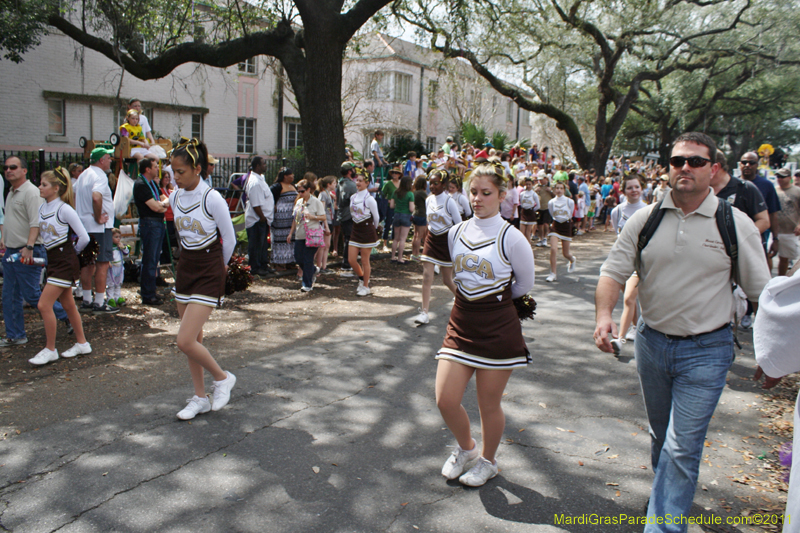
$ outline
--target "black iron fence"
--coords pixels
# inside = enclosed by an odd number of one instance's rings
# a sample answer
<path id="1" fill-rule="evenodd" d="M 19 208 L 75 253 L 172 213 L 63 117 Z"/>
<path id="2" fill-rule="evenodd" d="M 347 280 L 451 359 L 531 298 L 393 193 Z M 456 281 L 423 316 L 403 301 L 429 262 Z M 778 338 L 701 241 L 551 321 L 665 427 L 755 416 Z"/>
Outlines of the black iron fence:
<path id="1" fill-rule="evenodd" d="M 71 163 L 76 162 L 85 165 L 82 152 L 49 152 L 42 149 L 36 151 L 16 151 L 6 150 L 2 151 L 2 160 L 4 162 L 9 157 L 13 156 L 23 158 L 28 162 L 28 173 L 29 179 L 38 185 L 41 174 L 47 170 L 51 170 L 59 166 L 67 167 Z"/>
<path id="2" fill-rule="evenodd" d="M 47 170 L 51 170 L 59 166 L 67 167 L 71 163 L 76 162 L 85 166 L 89 163 L 84 158 L 82 152 L 57 152 L 42 149 L 27 151 L 2 150 L 2 159 L 3 163 L 8 157 L 14 156 L 24 158 L 28 164 L 28 177 L 38 186 L 41 174 Z M 212 177 L 212 183 L 214 187 L 226 188 L 230 174 L 249 171 L 250 157 L 231 157 L 229 158 L 220 158 Z M 285 159 L 267 159 L 267 168 L 265 176 L 268 184 L 273 183 L 281 167 L 286 166 L 292 169 L 299 180 L 306 166 L 304 161 Z"/>
<path id="3" fill-rule="evenodd" d="M 232 173 L 244 173 L 248 172 L 251 158 L 237 157 L 219 158 L 219 162 L 216 166 L 212 180 L 213 187 L 226 187 L 228 179 Z M 275 180 L 281 167 L 287 167 L 292 169 L 295 175 L 296 180 L 301 179 L 305 168 L 305 162 L 301 160 L 284 159 L 266 159 L 267 167 L 265 173 L 266 182 L 271 185 Z"/>

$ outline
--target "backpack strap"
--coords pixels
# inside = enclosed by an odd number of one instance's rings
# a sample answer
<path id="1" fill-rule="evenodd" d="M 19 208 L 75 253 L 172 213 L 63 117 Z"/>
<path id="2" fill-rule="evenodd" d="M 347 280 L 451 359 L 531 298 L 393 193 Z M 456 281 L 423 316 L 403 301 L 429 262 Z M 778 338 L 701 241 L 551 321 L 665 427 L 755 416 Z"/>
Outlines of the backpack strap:
<path id="1" fill-rule="evenodd" d="M 655 205 L 643 227 L 639 235 L 637 246 L 637 252 L 635 264 L 636 270 L 641 273 L 641 258 L 642 252 L 653 236 L 661 222 L 665 214 L 666 210 L 662 210 L 663 199 L 658 202 Z"/>
<path id="2" fill-rule="evenodd" d="M 731 178 L 738 180 L 736 193 L 736 197 L 732 205 L 746 213 L 745 204 L 745 200 L 747 188 L 746 182 L 742 179 L 738 178 Z"/>
<path id="3" fill-rule="evenodd" d="M 730 257 L 732 269 L 732 279 L 735 284 L 739 285 L 738 256 L 738 241 L 734 221 L 733 209 L 725 200 L 719 200 L 716 212 L 716 223 L 728 256 Z"/>

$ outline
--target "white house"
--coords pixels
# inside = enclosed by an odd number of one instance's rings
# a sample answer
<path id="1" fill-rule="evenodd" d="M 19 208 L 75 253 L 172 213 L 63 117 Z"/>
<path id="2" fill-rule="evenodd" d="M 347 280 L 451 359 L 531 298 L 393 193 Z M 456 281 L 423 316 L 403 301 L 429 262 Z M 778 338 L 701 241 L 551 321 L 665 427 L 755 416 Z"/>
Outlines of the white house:
<path id="1" fill-rule="evenodd" d="M 54 152 L 79 152 L 78 138 L 104 140 L 117 131 L 125 113 L 125 104 L 132 96 L 141 100 L 153 130 L 166 138 L 197 137 L 204 140 L 215 157 L 245 157 L 252 154 L 276 154 L 279 149 L 302 147 L 302 131 L 290 90 L 286 90 L 272 68 L 271 58 L 258 57 L 223 70 L 194 64 L 182 65 L 166 78 L 144 82 L 122 71 L 121 67 L 99 53 L 86 49 L 56 30 L 43 37 L 40 45 L 27 53 L 22 64 L 0 61 L 0 91 L 5 95 L 0 110 L 0 150 L 35 150 L 41 148 Z M 529 114 L 495 92 L 464 63 L 452 60 L 443 65 L 434 51 L 378 33 L 361 37 L 367 43 L 344 62 L 343 109 L 347 142 L 364 152 L 375 128 L 386 129 L 389 138 L 399 133 L 417 136 L 431 149 L 443 143 L 447 135 L 456 134 L 456 124 L 465 117 L 483 124 L 488 132 L 505 131 L 510 139 L 531 137 Z"/>

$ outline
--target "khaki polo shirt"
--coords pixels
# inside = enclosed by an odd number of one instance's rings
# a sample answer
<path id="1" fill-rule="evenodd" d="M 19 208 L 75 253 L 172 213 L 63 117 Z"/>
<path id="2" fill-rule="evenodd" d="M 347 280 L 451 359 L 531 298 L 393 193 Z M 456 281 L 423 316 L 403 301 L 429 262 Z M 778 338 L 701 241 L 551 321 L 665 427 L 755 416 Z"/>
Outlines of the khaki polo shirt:
<path id="1" fill-rule="evenodd" d="M 5 215 L 3 226 L 3 236 L 6 246 L 10 248 L 22 248 L 27 245 L 30 228 L 39 227 L 39 208 L 44 202 L 37 187 L 27 179 L 17 190 L 11 189 L 6 200 Z M 36 244 L 42 244 L 41 238 L 37 236 Z"/>
<path id="2" fill-rule="evenodd" d="M 718 230 L 715 217 L 718 200 L 710 187 L 709 194 L 696 211 L 686 215 L 674 205 L 671 191 L 666 195 L 661 208 L 667 210 L 656 232 L 642 253 L 642 262 L 640 271 L 639 298 L 644 322 L 652 328 L 666 334 L 686 336 L 710 332 L 730 322 L 733 300 L 731 286 L 731 263 Z M 760 235 L 753 222 L 743 213 L 734 207 L 734 220 L 739 248 L 738 265 L 742 288 L 750 301 L 757 302 L 763 288 L 770 279 Z M 655 204 L 638 211 L 628 220 L 601 269 L 601 273 L 623 285 L 633 272 L 639 235 Z"/>

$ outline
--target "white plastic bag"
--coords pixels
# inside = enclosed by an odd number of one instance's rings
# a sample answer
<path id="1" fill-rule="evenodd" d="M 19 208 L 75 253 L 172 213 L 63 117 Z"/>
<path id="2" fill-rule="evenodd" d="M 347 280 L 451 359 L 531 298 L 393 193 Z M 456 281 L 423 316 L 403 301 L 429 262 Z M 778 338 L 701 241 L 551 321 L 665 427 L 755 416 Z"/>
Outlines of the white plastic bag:
<path id="1" fill-rule="evenodd" d="M 745 315 L 747 311 L 747 297 L 741 287 L 737 286 L 733 292 L 733 301 L 731 313 L 731 319 L 738 327 L 741 320 Z"/>
<path id="2" fill-rule="evenodd" d="M 121 219 L 123 215 L 127 212 L 129 204 L 133 195 L 133 189 L 134 181 L 121 169 L 117 180 L 117 184 L 113 201 L 115 214 L 117 218 Z"/>
<path id="3" fill-rule="evenodd" d="M 167 156 L 166 152 L 162 146 L 155 144 L 149 147 L 149 153 L 154 155 L 158 157 L 160 159 L 165 159 Z"/>

